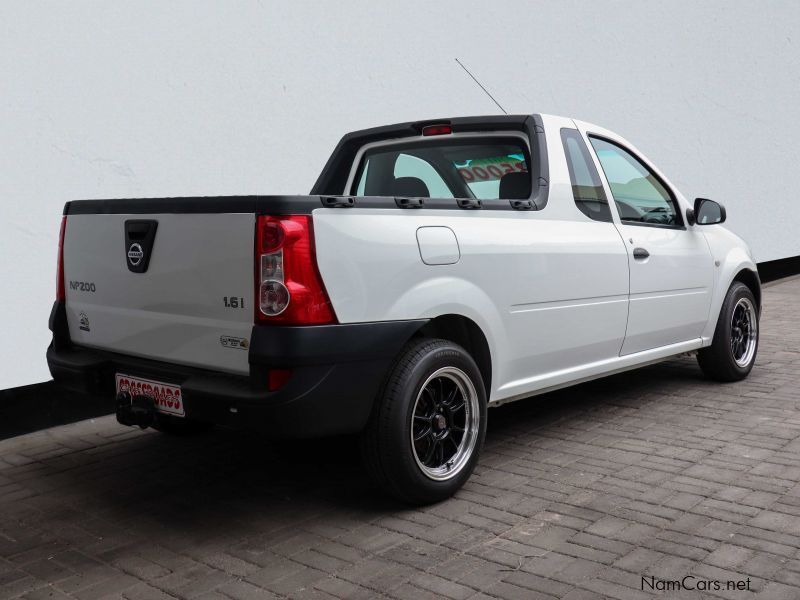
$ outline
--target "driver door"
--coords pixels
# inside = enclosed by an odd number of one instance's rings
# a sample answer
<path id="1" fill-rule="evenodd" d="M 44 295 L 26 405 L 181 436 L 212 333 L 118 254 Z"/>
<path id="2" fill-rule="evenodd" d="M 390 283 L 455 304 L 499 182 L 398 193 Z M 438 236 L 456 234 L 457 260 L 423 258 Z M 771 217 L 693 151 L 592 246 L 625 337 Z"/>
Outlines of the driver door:
<path id="1" fill-rule="evenodd" d="M 687 227 L 675 196 L 665 182 L 640 158 L 617 142 L 589 134 L 589 140 L 604 174 L 608 188 L 614 199 L 620 221 L 617 227 L 627 246 L 630 278 L 630 297 L 627 329 L 620 355 L 625 355 L 699 338 L 708 318 L 713 280 L 713 259 L 704 236 L 696 227 Z"/>

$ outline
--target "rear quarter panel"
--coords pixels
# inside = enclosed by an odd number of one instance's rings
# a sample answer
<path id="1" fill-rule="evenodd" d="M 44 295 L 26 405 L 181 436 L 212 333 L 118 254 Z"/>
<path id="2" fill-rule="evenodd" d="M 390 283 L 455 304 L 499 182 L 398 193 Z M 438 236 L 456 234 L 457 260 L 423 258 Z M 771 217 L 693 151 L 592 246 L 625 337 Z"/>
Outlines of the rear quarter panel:
<path id="1" fill-rule="evenodd" d="M 453 313 L 469 317 L 482 329 L 490 348 L 493 369 L 491 400 L 496 400 L 529 391 L 532 376 L 595 360 L 597 356 L 616 356 L 621 346 L 627 312 L 627 253 L 615 229 L 608 224 L 543 218 L 544 213 L 507 211 L 352 209 L 320 209 L 313 213 L 318 266 L 340 323 L 427 318 Z M 456 264 L 430 266 L 422 262 L 415 232 L 421 226 L 447 226 L 457 235 L 461 258 Z M 588 291 L 604 300 L 583 302 Z"/>

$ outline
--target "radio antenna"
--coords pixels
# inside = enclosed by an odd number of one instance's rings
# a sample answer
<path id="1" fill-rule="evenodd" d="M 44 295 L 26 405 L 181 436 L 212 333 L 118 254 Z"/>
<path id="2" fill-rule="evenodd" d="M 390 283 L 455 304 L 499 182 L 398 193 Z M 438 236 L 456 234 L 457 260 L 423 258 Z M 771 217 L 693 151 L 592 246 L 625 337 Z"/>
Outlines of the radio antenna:
<path id="1" fill-rule="evenodd" d="M 507 112 L 500 104 L 476 78 L 464 65 L 457 57 L 455 60 L 458 64 L 469 76 L 473 80 L 500 109 L 503 113 L 507 115 Z"/>

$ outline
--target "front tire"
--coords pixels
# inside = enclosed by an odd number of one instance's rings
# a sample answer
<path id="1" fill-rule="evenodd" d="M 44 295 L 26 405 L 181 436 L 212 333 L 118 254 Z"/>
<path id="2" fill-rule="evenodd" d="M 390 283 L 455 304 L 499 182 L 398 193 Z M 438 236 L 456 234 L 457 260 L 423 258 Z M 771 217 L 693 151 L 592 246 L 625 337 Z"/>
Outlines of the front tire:
<path id="1" fill-rule="evenodd" d="M 408 344 L 395 364 L 378 398 L 361 441 L 362 454 L 366 468 L 372 478 L 385 492 L 407 503 L 421 505 L 437 502 L 450 497 L 468 480 L 474 468 L 484 441 L 486 429 L 486 392 L 480 372 L 474 360 L 461 346 L 443 339 L 419 339 Z"/>
<path id="2" fill-rule="evenodd" d="M 723 382 L 730 382 L 742 380 L 750 373 L 755 362 L 758 347 L 759 331 L 759 315 L 756 301 L 750 289 L 741 282 L 734 282 L 729 289 L 722 306 L 711 346 L 701 349 L 697 356 L 700 367 L 709 378 Z"/>

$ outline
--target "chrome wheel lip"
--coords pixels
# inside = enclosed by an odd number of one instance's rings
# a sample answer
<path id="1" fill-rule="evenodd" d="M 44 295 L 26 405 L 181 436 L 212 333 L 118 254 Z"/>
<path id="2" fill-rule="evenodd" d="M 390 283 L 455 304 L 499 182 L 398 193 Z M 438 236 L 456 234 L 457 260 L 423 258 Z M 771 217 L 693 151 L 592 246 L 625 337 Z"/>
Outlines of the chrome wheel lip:
<path id="1" fill-rule="evenodd" d="M 478 396 L 474 384 L 467 374 L 456 367 L 448 366 L 439 369 L 429 375 L 419 390 L 411 412 L 410 439 L 411 449 L 417 465 L 423 474 L 430 479 L 437 481 L 447 481 L 458 475 L 467 465 L 472 455 L 477 443 L 480 424 L 480 412 Z M 414 435 L 414 420 L 420 401 L 426 389 L 439 378 L 445 378 L 455 383 L 464 399 L 465 405 L 465 414 L 464 433 L 456 451 L 445 464 L 435 467 L 426 466 L 422 461 L 416 450 Z"/>
<path id="2" fill-rule="evenodd" d="M 732 312 L 730 327 L 731 339 L 731 351 L 734 362 L 741 368 L 749 366 L 753 359 L 756 351 L 758 335 L 758 320 L 755 306 L 749 298 L 739 298 Z"/>

